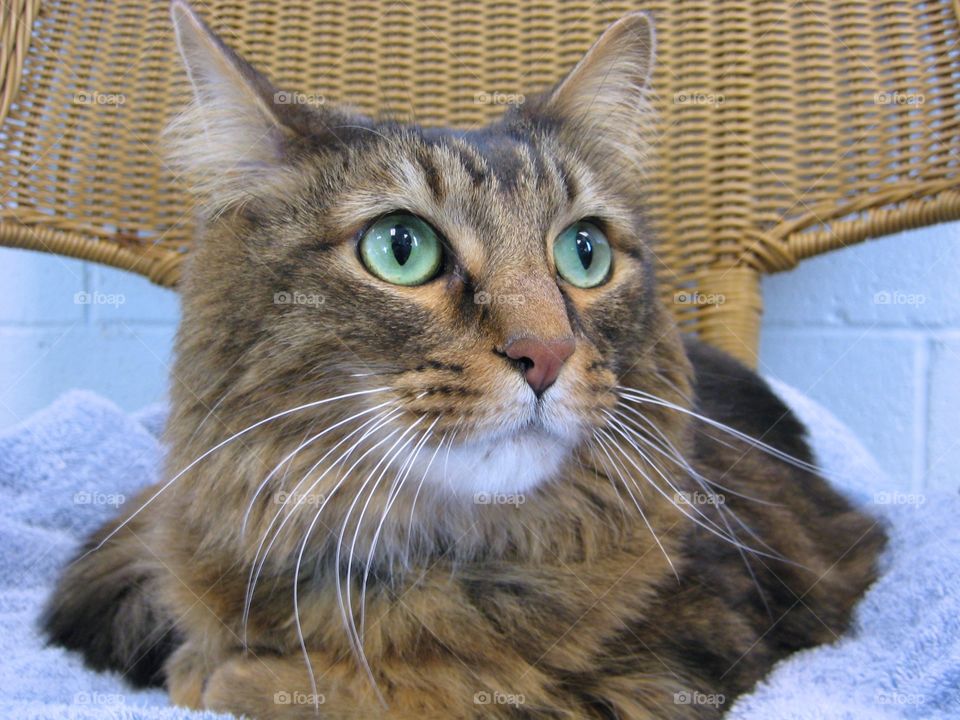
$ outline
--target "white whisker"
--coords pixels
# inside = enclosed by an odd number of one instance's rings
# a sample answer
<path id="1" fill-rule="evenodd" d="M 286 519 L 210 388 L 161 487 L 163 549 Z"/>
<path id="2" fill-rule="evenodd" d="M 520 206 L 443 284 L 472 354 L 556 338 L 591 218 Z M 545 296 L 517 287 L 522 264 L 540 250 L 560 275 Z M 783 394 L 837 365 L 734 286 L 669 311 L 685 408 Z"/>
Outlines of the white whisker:
<path id="1" fill-rule="evenodd" d="M 727 425 L 689 409 L 668 401 L 646 392 L 633 388 L 618 386 L 620 390 L 619 397 L 637 402 L 657 405 L 689 415 L 714 428 L 727 433 L 746 443 L 775 457 L 788 464 L 805 470 L 823 475 L 825 471 L 813 464 L 794 457 L 787 453 Z"/>
<path id="2" fill-rule="evenodd" d="M 594 432 L 595 438 L 613 465 L 630 497 L 633 501 L 642 519 L 660 550 L 666 559 L 678 582 L 679 582 L 679 575 L 673 562 L 666 551 L 643 510 L 630 488 L 623 473 L 614 461 L 606 447 L 606 443 Z"/>
<path id="3" fill-rule="evenodd" d="M 345 603 L 343 592 L 343 582 L 340 571 L 340 560 L 347 524 L 364 490 L 382 464 L 389 459 L 377 479 L 371 492 L 371 496 L 397 454 L 391 455 L 402 440 L 422 419 L 422 415 L 404 431 L 377 462 L 356 492 L 344 518 L 338 538 L 335 551 L 336 566 L 335 571 L 336 593 L 344 625 L 348 633 L 354 653 L 379 697 L 383 700 L 366 657 L 352 617 L 352 590 L 349 586 L 353 547 L 351 547 L 351 556 L 348 560 L 347 575 L 347 599 Z"/>
<path id="4" fill-rule="evenodd" d="M 689 506 L 704 518 L 705 522 L 690 514 L 656 484 L 644 470 L 632 460 L 629 454 L 624 453 L 623 457 L 636 469 L 652 488 L 671 503 L 678 511 L 700 527 L 725 541 L 737 546 L 743 546 L 739 542 L 725 535 L 715 523 L 694 506 Z M 613 429 L 625 439 L 638 454 L 656 471 L 663 477 L 667 484 L 675 493 L 680 493 L 662 473 L 656 465 L 652 464 L 650 460 L 631 440 L 624 432 L 614 427 Z M 752 548 L 744 547 L 752 552 L 765 555 L 774 559 L 783 559 L 762 552 Z M 610 442 L 614 442 L 612 438 L 603 430 L 599 428 L 598 432 Z"/>
<path id="5" fill-rule="evenodd" d="M 623 424 L 611 415 L 605 412 L 611 424 L 611 429 L 617 432 L 631 447 L 664 481 L 667 485 L 677 496 L 681 496 L 681 490 L 675 485 L 671 481 L 663 471 L 633 440 L 628 433 L 623 428 Z M 648 483 L 659 490 L 659 486 L 655 485 L 645 471 L 633 462 L 632 458 L 625 454 L 625 458 L 644 476 Z M 690 506 L 694 511 L 719 530 L 718 526 L 700 510 L 694 506 Z"/>
<path id="6" fill-rule="evenodd" d="M 404 444 L 399 447 L 384 467 L 371 489 L 361 509 L 348 553 L 347 568 L 345 583 L 346 587 L 347 609 L 345 620 L 348 618 L 353 621 L 352 587 L 351 578 L 356 545 L 361 529 L 362 523 L 370 503 L 378 490 L 380 483 L 395 460 L 417 436 L 413 434 Z M 354 621 L 353 630 L 359 646 L 363 648 L 363 640 Z M 404 435 L 412 430 L 423 419 L 423 415 L 406 430 Z M 353 508 L 352 504 L 344 523 L 344 530 Z M 365 570 L 364 578 L 368 578 L 369 564 Z M 405 463 L 398 470 L 398 474 L 403 472 Z M 362 486 L 357 495 L 358 500 L 363 488 Z M 361 615 L 362 607 L 363 592 L 361 592 Z M 337 558 L 340 554 L 339 550 L 340 544 L 338 543 Z M 402 434 L 398 441 L 403 438 Z"/>
<path id="7" fill-rule="evenodd" d="M 177 480 L 203 460 L 229 443 L 262 425 L 293 413 L 339 400 L 391 390 L 391 387 L 381 387 L 370 390 L 357 391 L 334 397 L 303 404 L 281 412 L 259 421 L 232 435 L 205 452 L 176 474 L 149 498 L 142 505 L 102 539 L 96 546 L 76 559 L 81 560 L 91 553 L 99 549 L 155 500 Z"/>
<path id="8" fill-rule="evenodd" d="M 336 491 L 355 468 L 368 455 L 398 432 L 400 428 L 395 428 L 360 456 L 347 471 L 332 491 L 326 495 L 305 533 L 296 559 L 293 583 L 293 597 L 295 625 L 300 646 L 306 665 L 311 684 L 311 693 L 317 694 L 316 680 L 303 633 L 299 609 L 299 581 L 303 558 L 311 535 L 325 507 Z M 381 703 L 385 706 L 385 702 L 372 675 L 369 665 L 363 663 L 373 688 Z M 339 581 L 339 566 L 333 568 Z"/>
<path id="9" fill-rule="evenodd" d="M 284 457 L 271 471 L 258 486 L 252 496 L 244 515 L 241 527 L 241 534 L 245 535 L 249 517 L 257 498 L 269 482 L 282 466 L 290 461 L 302 450 L 331 431 L 358 417 L 378 410 L 383 407 L 397 401 L 390 400 L 354 414 L 328 427 L 299 444 L 296 448 Z"/>
<path id="10" fill-rule="evenodd" d="M 418 485 L 416 492 L 412 501 L 409 517 L 407 536 L 407 544 L 405 556 L 409 558 L 410 554 L 410 544 L 412 535 L 414 518 L 414 513 L 419 496 L 425 482 L 428 473 L 439 451 L 447 437 L 447 433 L 444 433 L 439 442 L 425 468 Z"/>
<path id="11" fill-rule="evenodd" d="M 713 500 L 719 516 L 729 534 L 739 543 L 740 540 L 729 523 L 728 514 L 760 545 L 770 552 L 776 558 L 787 562 L 780 553 L 761 538 L 732 510 L 719 500 L 718 496 L 708 487 L 707 483 L 717 486 L 731 494 L 761 504 L 771 506 L 780 506 L 780 504 L 767 501 L 737 492 L 718 483 L 714 483 L 695 470 L 677 449 L 666 435 L 651 420 L 635 409 L 625 405 L 623 407 L 643 421 L 656 432 L 670 452 L 665 451 L 630 418 L 618 410 L 613 411 L 626 422 L 621 424 L 622 428 L 629 431 L 637 439 L 679 465 L 698 483 L 707 496 Z M 769 612 L 769 606 L 751 565 L 744 551 L 744 547 L 737 546 L 738 552 L 741 556 L 762 601 Z M 751 553 L 758 554 L 751 549 Z"/>
<path id="12" fill-rule="evenodd" d="M 439 415 L 424 432 L 413 448 L 410 455 L 398 471 L 397 477 L 389 492 L 386 504 L 370 545 L 361 585 L 360 602 L 360 634 L 362 640 L 365 635 L 365 609 L 366 593 L 370 569 L 382 530 L 390 510 L 396 501 L 422 448 L 432 435 L 432 429 L 440 419 Z"/>
<path id="13" fill-rule="evenodd" d="M 637 425 L 636 421 L 624 414 L 619 408 L 613 410 L 630 428 L 636 432 L 636 437 L 658 453 L 671 460 L 680 466 L 693 478 L 700 482 L 719 488 L 729 494 L 761 504 L 769 506 L 783 506 L 781 504 L 741 493 L 706 477 L 696 470 L 653 421 L 645 416 L 636 409 L 627 405 L 620 405 L 626 410 L 647 424 L 660 437 L 660 444 Z M 713 495 L 712 491 L 706 488 L 705 489 L 708 494 Z"/>
<path id="14" fill-rule="evenodd" d="M 599 459 L 603 465 L 603 476 L 607 479 L 616 495 L 618 500 L 621 505 L 621 511 L 625 518 L 627 516 L 628 508 L 622 497 L 620 490 L 613 478 L 610 467 L 601 456 Z M 594 472 L 594 477 L 598 479 L 600 471 L 596 466 L 596 462 L 589 462 L 590 468 Z M 583 472 L 588 472 L 584 466 L 578 455 L 578 461 Z M 593 439 L 594 443 L 599 443 L 595 433 L 593 433 Z M 592 451 L 592 445 L 588 446 Z M 591 451 L 591 455 L 597 455 Z"/>
<path id="15" fill-rule="evenodd" d="M 724 505 L 705 483 L 698 472 L 694 470 L 676 449 L 664 433 L 660 433 L 663 440 L 672 450 L 673 454 L 662 451 L 650 438 L 644 437 L 643 433 L 634 432 L 634 437 L 678 464 L 686 470 L 691 477 L 695 480 L 714 503 L 718 514 L 727 532 L 731 537 L 740 542 L 727 517 L 727 513 L 735 517 L 737 516 L 732 510 L 728 510 Z M 743 548 L 736 546 L 737 552 L 741 557 L 761 600 L 770 615 L 770 608 L 756 575 Z M 628 422 L 631 421 L 626 415 L 615 410 L 615 412 Z M 624 424 L 622 429 L 633 430 Z M 651 426 L 656 427 L 651 421 Z"/>
<path id="16" fill-rule="evenodd" d="M 307 470 L 276 512 L 264 532 L 259 544 L 252 563 L 248 583 L 243 614 L 244 646 L 246 646 L 246 629 L 255 588 L 270 551 L 288 522 L 293 518 L 296 511 L 311 494 L 316 486 L 327 474 L 347 457 L 361 443 L 371 434 L 388 423 L 394 417 L 402 413 L 402 409 L 397 408 L 382 412 L 367 420 L 335 444 L 312 466 Z M 362 431 L 367 426 L 373 424 L 325 470 L 313 482 L 306 492 L 300 495 L 300 488 L 310 475 L 322 464 L 325 459 L 354 435 Z M 295 498 L 294 507 L 289 511 L 275 531 L 268 545 L 264 548 L 264 544 L 272 529 L 289 502 L 289 498 Z"/>

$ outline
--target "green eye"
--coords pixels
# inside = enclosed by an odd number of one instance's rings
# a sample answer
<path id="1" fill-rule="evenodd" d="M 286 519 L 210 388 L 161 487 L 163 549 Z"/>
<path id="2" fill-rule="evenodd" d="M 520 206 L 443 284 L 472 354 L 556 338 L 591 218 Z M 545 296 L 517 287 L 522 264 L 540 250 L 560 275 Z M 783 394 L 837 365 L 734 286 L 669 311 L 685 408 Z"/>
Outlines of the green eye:
<path id="1" fill-rule="evenodd" d="M 434 277 L 440 269 L 443 253 L 437 233 L 424 221 L 410 214 L 396 213 L 384 217 L 374 223 L 366 232 L 360 242 L 360 253 L 364 264 L 371 273 L 384 281 L 399 285 L 411 286 L 423 284 Z"/>
<path id="2" fill-rule="evenodd" d="M 588 222 L 580 221 L 571 225 L 558 235 L 554 243 L 554 257 L 558 273 L 568 282 L 580 288 L 588 288 L 596 286 L 606 281 L 610 271 L 612 259 L 612 252 L 606 237 L 598 227 Z"/>

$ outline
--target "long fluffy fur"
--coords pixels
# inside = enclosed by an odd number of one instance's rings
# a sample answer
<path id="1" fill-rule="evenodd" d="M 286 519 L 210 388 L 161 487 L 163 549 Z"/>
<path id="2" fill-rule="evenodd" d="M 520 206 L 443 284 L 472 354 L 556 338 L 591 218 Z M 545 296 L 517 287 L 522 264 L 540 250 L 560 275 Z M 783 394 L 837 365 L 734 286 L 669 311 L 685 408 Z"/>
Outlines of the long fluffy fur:
<path id="1" fill-rule="evenodd" d="M 656 293 L 642 202 L 642 121 L 654 48 L 648 17 L 633 14 L 613 26 L 563 83 L 488 127 L 468 133 L 381 123 L 332 111 L 271 107 L 272 86 L 219 42 L 184 5 L 174 7 L 199 103 L 171 134 L 210 204 L 208 221 L 187 270 L 166 441 L 170 448 L 165 477 L 98 534 L 64 574 L 46 617 L 51 639 L 81 651 L 93 666 L 130 670 L 143 682 L 163 678 L 175 702 L 263 718 L 712 718 L 786 654 L 841 634 L 856 600 L 872 580 L 883 531 L 853 510 L 815 474 L 799 423 L 754 374 L 723 355 L 681 338 Z M 371 276 L 358 259 L 356 239 L 371 221 L 395 209 L 426 217 L 445 238 L 447 256 L 440 276 L 419 287 L 394 287 Z M 495 453 L 525 432 L 563 458 L 558 472 L 512 502 L 481 502 L 462 494 L 495 465 L 480 457 L 477 476 L 444 472 L 463 443 L 485 443 Z M 589 290 L 558 282 L 549 247 L 562 228 L 584 217 L 601 224 L 616 254 L 608 282 Z M 574 335 L 576 346 L 554 388 L 535 401 L 503 347 L 516 336 L 559 337 Z M 268 145 L 244 148 L 257 129 L 267 131 Z M 764 434 L 764 448 L 745 438 Z"/>

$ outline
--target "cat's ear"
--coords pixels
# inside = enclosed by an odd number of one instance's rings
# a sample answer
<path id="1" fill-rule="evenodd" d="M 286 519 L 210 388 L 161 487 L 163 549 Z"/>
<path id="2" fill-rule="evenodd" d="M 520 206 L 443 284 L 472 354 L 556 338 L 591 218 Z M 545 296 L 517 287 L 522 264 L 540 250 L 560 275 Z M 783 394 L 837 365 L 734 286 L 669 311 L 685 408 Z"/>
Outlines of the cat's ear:
<path id="1" fill-rule="evenodd" d="M 193 103 L 167 128 L 166 143 L 170 160 L 197 193 L 218 210 L 239 202 L 254 192 L 261 193 L 280 188 L 290 174 L 289 151 L 301 132 L 308 109 L 282 102 L 288 95 L 277 91 L 267 78 L 260 73 L 223 42 L 184 0 L 173 0 L 171 14 L 178 48 L 193 90 Z"/>
<path id="2" fill-rule="evenodd" d="M 581 148 L 606 154 L 616 148 L 643 153 L 641 130 L 651 122 L 650 83 L 654 65 L 656 41 L 652 18 L 644 12 L 635 12 L 626 15 L 611 25 L 563 80 L 550 91 L 526 108 L 526 114 L 560 127 L 567 139 Z"/>

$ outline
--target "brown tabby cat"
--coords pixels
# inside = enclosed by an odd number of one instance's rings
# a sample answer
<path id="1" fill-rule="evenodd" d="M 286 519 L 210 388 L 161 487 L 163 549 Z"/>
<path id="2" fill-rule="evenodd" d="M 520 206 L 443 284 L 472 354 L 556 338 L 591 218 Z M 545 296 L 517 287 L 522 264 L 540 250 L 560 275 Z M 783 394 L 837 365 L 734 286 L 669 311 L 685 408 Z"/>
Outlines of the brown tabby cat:
<path id="1" fill-rule="evenodd" d="M 481 130 L 462 132 L 380 122 L 332 109 L 291 103 L 214 35 L 185 3 L 177 1 L 172 19 L 197 102 L 171 129 L 175 156 L 207 204 L 206 223 L 184 279 L 166 477 L 93 536 L 61 579 L 44 621 L 53 641 L 81 651 L 94 668 L 118 670 L 137 683 L 165 682 L 174 703 L 266 718 L 714 718 L 789 652 L 837 638 L 873 575 L 883 533 L 814 474 L 802 426 L 758 377 L 723 354 L 681 339 L 655 290 L 650 233 L 642 215 L 643 143 L 654 41 L 649 17 L 634 13 L 613 24 L 560 85 Z"/>

